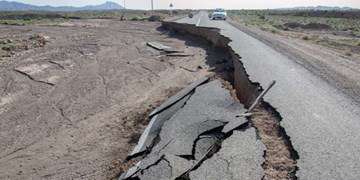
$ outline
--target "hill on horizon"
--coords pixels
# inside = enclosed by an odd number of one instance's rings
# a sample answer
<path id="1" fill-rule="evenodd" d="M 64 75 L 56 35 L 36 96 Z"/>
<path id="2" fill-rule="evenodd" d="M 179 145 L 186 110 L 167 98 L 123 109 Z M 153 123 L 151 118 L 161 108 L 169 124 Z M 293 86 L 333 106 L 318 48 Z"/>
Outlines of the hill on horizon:
<path id="1" fill-rule="evenodd" d="M 303 6 L 305 7 L 300 7 L 284 8 L 277 8 L 277 10 L 311 10 L 328 11 L 343 11 L 360 10 L 358 9 L 349 7 L 345 7 L 329 6 Z"/>
<path id="2" fill-rule="evenodd" d="M 90 5 L 81 7 L 65 6 L 53 7 L 55 6 L 39 6 L 22 3 L 18 2 L 11 1 L 0 1 L 0 11 L 62 11 L 66 12 L 67 11 L 87 11 L 85 10 L 94 11 L 115 10 L 125 9 L 122 6 L 114 2 L 108 1 L 102 4 L 98 5 Z"/>

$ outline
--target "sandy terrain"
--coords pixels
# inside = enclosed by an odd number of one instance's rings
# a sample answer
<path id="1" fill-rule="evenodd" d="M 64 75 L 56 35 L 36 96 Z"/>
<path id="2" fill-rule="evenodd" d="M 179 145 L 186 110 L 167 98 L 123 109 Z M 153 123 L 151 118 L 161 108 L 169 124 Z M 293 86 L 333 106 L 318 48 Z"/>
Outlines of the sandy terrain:
<path id="1" fill-rule="evenodd" d="M 108 20 L 80 20 L 66 23 L 59 26 L 0 26 L 1 38 L 22 39 L 27 39 L 35 34 L 41 34 L 49 39 L 45 46 L 17 52 L 10 57 L 3 58 L 0 65 L 0 179 L 109 179 L 117 177 L 123 170 L 121 163 L 134 144 L 147 123 L 143 118 L 148 112 L 170 96 L 189 83 L 208 74 L 205 56 L 206 52 L 200 44 L 187 42 L 171 37 L 159 30 L 160 23 L 136 22 L 123 22 Z M 150 41 L 157 41 L 176 48 L 184 50 L 186 54 L 192 54 L 195 56 L 183 57 L 168 57 L 145 45 Z"/>

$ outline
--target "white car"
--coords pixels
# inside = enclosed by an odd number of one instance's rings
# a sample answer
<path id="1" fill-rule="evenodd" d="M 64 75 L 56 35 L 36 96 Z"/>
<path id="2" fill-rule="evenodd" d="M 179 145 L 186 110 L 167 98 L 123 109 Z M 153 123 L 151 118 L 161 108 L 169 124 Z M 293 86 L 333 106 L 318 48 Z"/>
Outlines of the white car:
<path id="1" fill-rule="evenodd" d="M 220 8 L 216 9 L 214 9 L 216 10 L 212 13 L 210 18 L 214 20 L 220 19 L 221 20 L 226 20 L 227 16 L 227 14 L 225 10 Z"/>

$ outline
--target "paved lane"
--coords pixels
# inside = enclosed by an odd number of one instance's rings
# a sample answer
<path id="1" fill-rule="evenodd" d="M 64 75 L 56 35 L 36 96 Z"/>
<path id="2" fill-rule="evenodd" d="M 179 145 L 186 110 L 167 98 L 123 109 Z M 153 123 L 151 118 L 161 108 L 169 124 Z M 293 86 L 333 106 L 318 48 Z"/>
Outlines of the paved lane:
<path id="1" fill-rule="evenodd" d="M 299 169 L 296 175 L 301 179 L 360 179 L 360 108 L 358 104 L 340 91 L 313 74 L 301 66 L 275 50 L 256 39 L 242 32 L 224 21 L 213 21 L 209 20 L 206 12 L 201 12 L 193 18 L 184 18 L 177 22 L 196 24 L 199 26 L 214 27 L 220 28 L 223 35 L 229 37 L 233 40 L 230 44 L 233 49 L 242 57 L 242 61 L 251 81 L 258 82 L 262 85 L 267 85 L 271 80 L 276 80 L 277 84 L 265 98 L 281 115 L 283 119 L 281 124 L 285 129 L 300 157 L 298 164 Z"/>

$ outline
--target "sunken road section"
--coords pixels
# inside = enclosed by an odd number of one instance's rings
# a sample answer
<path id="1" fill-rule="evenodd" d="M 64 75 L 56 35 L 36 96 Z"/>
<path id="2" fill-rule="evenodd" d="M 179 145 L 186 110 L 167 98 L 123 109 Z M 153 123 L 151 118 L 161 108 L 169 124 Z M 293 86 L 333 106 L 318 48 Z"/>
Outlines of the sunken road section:
<path id="1" fill-rule="evenodd" d="M 147 129 L 152 128 L 156 123 L 156 131 L 148 132 L 144 132 L 136 149 L 130 154 L 129 159 L 133 159 L 140 156 L 144 157 L 135 166 L 121 176 L 120 179 L 296 179 L 296 161 L 299 157 L 286 133 L 285 129 L 280 126 L 281 115 L 266 102 L 261 102 L 257 107 L 253 115 L 249 118 L 240 117 L 263 90 L 260 84 L 250 81 L 241 61 L 241 57 L 235 53 L 228 44 L 231 40 L 221 35 L 217 28 L 198 27 L 188 24 L 182 24 L 174 22 L 163 22 L 163 28 L 176 33 L 200 37 L 210 42 L 213 48 L 220 49 L 226 59 L 231 60 L 230 67 L 226 68 L 232 79 L 227 79 L 236 93 L 236 98 L 232 97 L 228 89 L 224 89 L 224 82 L 216 79 L 206 83 L 206 80 L 200 80 L 189 86 L 185 94 L 175 95 L 176 102 L 173 97 L 169 100 L 171 105 L 151 113 L 151 123 Z M 223 133 L 224 126 L 233 121 L 239 121 L 232 131 Z M 165 105 L 170 103 L 165 101 Z"/>

